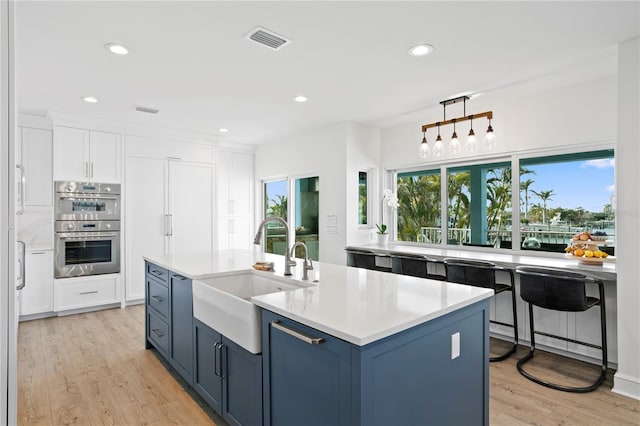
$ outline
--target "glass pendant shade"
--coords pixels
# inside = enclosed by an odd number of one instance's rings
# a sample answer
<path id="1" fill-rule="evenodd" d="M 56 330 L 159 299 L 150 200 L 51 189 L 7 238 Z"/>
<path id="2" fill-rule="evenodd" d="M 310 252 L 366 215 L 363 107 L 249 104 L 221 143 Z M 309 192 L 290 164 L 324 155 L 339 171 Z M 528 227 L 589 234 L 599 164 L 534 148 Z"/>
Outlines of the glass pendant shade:
<path id="1" fill-rule="evenodd" d="M 483 142 L 483 143 L 486 149 L 494 149 L 496 145 L 495 134 L 491 125 L 490 123 Z"/>
<path id="2" fill-rule="evenodd" d="M 452 154 L 456 154 L 459 152 L 460 148 L 460 143 L 456 133 L 455 130 L 450 141 L 449 146 L 449 152 Z"/>
<path id="3" fill-rule="evenodd" d="M 428 144 L 426 140 L 426 138 L 425 137 L 420 145 L 419 152 L 419 157 L 422 158 L 426 158 L 430 156 L 431 154 L 431 149 Z"/>
<path id="4" fill-rule="evenodd" d="M 465 150 L 470 153 L 476 152 L 478 149 L 477 139 L 473 130 L 473 128 L 471 128 L 469 134 L 465 143 Z"/>

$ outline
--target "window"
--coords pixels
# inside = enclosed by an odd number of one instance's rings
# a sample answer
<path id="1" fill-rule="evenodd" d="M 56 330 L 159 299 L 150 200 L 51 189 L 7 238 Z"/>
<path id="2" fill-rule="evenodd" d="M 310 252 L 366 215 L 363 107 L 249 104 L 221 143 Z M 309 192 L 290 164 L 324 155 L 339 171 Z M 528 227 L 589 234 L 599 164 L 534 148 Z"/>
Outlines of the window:
<path id="1" fill-rule="evenodd" d="M 440 169 L 415 172 L 398 173 L 397 178 L 397 194 L 399 203 L 397 211 L 397 241 L 409 241 L 425 243 L 441 243 L 441 186 Z"/>
<path id="2" fill-rule="evenodd" d="M 288 197 L 287 180 L 280 180 L 264 183 L 264 217 L 281 217 L 286 221 L 288 216 Z M 284 228 L 279 222 L 267 222 L 264 232 L 264 242 L 265 252 L 284 255 L 286 248 L 286 237 Z"/>
<path id="3" fill-rule="evenodd" d="M 359 171 L 358 192 L 358 225 L 368 225 L 368 205 L 367 201 L 368 189 L 368 172 Z"/>
<path id="4" fill-rule="evenodd" d="M 612 255 L 615 237 L 614 150 L 588 152 L 520 159 L 462 166 L 453 165 L 429 170 L 398 172 L 396 181 L 399 203 L 396 220 L 398 241 L 544 251 L 549 252 L 564 252 L 573 234 L 584 230 L 607 235 L 607 247 L 603 248 Z M 519 188 L 520 207 L 514 210 L 515 195 L 512 188 Z M 513 224 L 518 217 L 521 223 L 516 229 L 519 239 L 515 242 Z M 512 180 L 514 166 L 518 167 L 519 183 Z M 441 201 L 448 203 L 442 212 Z"/>
<path id="5" fill-rule="evenodd" d="M 585 231 L 606 235 L 607 245 L 604 249 L 612 255 L 615 238 L 614 200 L 615 192 L 614 182 L 615 176 L 613 149 L 583 153 L 522 159 L 520 163 L 520 197 L 521 245 L 523 250 L 533 250 L 553 252 L 563 252 L 574 233 Z"/>
<path id="6" fill-rule="evenodd" d="M 309 257 L 314 260 L 319 260 L 319 240 L 318 236 L 319 222 L 319 177 L 302 178 L 264 182 L 264 218 L 276 216 L 281 217 L 287 221 L 289 225 L 288 231 L 292 236 L 291 241 L 299 241 L 304 243 L 307 247 Z M 286 231 L 284 226 L 278 222 L 268 222 L 265 227 L 264 238 L 264 252 L 283 255 L 287 249 L 286 244 Z M 296 257 L 304 257 L 304 251 L 300 246 L 296 251 Z M 293 223 L 288 220 L 293 217 Z"/>

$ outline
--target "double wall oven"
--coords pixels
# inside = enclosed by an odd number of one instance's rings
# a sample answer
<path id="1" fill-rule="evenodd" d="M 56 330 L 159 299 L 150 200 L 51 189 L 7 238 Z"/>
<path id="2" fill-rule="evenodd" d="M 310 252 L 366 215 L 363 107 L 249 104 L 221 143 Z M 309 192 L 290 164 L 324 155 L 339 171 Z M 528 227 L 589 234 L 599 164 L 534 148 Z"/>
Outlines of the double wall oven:
<path id="1" fill-rule="evenodd" d="M 120 273 L 120 184 L 114 184 L 59 181 L 55 183 L 55 278 L 61 278 L 113 273 Z"/>

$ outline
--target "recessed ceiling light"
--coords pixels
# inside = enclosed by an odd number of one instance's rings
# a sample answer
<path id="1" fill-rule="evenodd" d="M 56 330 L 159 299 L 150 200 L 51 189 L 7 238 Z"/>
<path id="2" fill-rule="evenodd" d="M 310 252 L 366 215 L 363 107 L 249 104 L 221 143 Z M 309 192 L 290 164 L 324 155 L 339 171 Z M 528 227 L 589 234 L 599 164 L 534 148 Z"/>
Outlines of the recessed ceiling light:
<path id="1" fill-rule="evenodd" d="M 219 128 L 218 131 L 222 133 L 226 133 L 229 132 L 229 129 L 225 128 Z"/>
<path id="2" fill-rule="evenodd" d="M 413 47 L 409 50 L 409 54 L 413 56 L 424 56 L 429 54 L 433 52 L 434 48 L 432 45 L 428 44 L 421 44 Z"/>
<path id="3" fill-rule="evenodd" d="M 86 96 L 81 98 L 82 99 L 86 102 L 89 103 L 97 103 L 98 101 L 98 99 L 94 97 L 90 96 Z"/>
<path id="4" fill-rule="evenodd" d="M 303 103 L 308 101 L 308 98 L 306 96 L 300 95 L 293 98 L 295 102 Z"/>
<path id="5" fill-rule="evenodd" d="M 113 43 L 109 43 L 104 46 L 104 47 L 112 53 L 118 55 L 124 55 L 128 54 L 128 49 L 124 46 L 119 44 Z"/>

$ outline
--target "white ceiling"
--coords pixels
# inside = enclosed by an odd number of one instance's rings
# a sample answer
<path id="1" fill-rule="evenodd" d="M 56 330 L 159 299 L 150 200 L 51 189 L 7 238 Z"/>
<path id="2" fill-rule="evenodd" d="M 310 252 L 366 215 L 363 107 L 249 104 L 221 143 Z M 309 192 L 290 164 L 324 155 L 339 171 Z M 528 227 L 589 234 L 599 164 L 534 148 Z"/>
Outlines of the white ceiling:
<path id="1" fill-rule="evenodd" d="M 144 1 L 140 2 L 50 1 L 41 2 L 21 1 L 16 6 L 16 44 L 17 104 L 21 110 L 47 110 L 216 135 L 220 126 L 231 129 L 222 139 L 234 143 L 262 144 L 292 134 L 338 122 L 349 121 L 385 127 L 461 92 L 486 93 L 579 66 L 590 69 L 598 61 L 603 72 L 615 72 L 615 44 L 640 35 L 640 1 L 501 2 L 367 1 L 345 2 Z M 255 26 L 265 27 L 293 40 L 290 45 L 276 52 L 243 38 Z M 408 48 L 421 42 L 435 45 L 435 52 L 423 58 L 408 57 Z M 112 41 L 129 47 L 131 54 L 121 57 L 110 54 L 102 46 Z M 133 110 L 138 105 L 159 109 L 157 116 Z M 291 98 L 302 93 L 310 98 L 306 104 L 296 104 Z M 88 95 L 99 97 L 99 104 L 87 104 L 79 98 Z"/>

